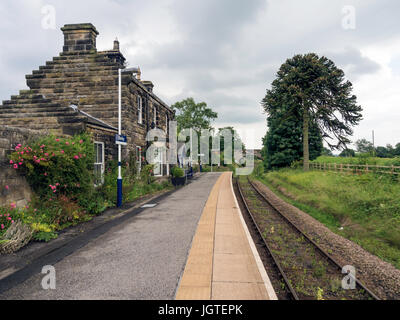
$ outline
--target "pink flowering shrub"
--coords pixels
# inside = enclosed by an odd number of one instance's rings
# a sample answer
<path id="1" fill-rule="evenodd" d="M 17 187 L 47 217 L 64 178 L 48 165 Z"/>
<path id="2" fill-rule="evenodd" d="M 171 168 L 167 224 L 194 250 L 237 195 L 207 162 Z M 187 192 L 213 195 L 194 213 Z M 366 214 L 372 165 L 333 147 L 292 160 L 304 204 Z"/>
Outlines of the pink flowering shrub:
<path id="1" fill-rule="evenodd" d="M 11 204 L 4 208 L 0 208 L 0 238 L 13 222 L 19 220 L 31 226 L 34 233 L 34 239 L 47 241 L 57 236 L 56 232 L 66 227 L 88 219 L 94 214 L 98 214 L 108 207 L 116 204 L 116 180 L 118 173 L 116 160 L 106 164 L 106 172 L 103 185 L 95 189 L 94 184 L 94 146 L 90 135 L 82 134 L 71 137 L 64 137 L 46 136 L 25 144 L 17 144 L 9 159 L 10 167 L 25 176 L 35 194 L 30 204 L 23 209 L 16 209 L 15 204 Z M 152 175 L 153 167 L 142 162 L 143 166 L 139 176 L 137 169 L 137 160 L 131 156 L 128 163 L 123 166 L 124 186 L 123 184 L 124 201 L 132 201 L 138 197 L 156 191 L 165 186 L 153 182 L 154 178 Z M 13 192 L 13 184 L 7 183 L 10 185 L 2 186 L 2 192 Z"/>
<path id="2" fill-rule="evenodd" d="M 8 207 L 4 208 L 0 207 L 0 239 L 6 231 L 18 218 L 18 211 L 15 207 L 15 203 L 10 203 L 12 204 Z"/>
<path id="3" fill-rule="evenodd" d="M 71 221 L 71 212 L 74 217 L 81 217 L 85 214 L 96 214 L 104 210 L 103 205 L 104 201 L 95 190 L 93 177 L 94 165 L 94 146 L 90 135 L 85 133 L 70 137 L 60 137 L 50 136 L 42 137 L 35 141 L 23 145 L 18 144 L 10 157 L 10 165 L 25 176 L 36 196 L 35 206 L 45 218 L 44 223 L 58 226 Z M 74 208 L 72 212 L 69 208 Z"/>
<path id="4" fill-rule="evenodd" d="M 15 149 L 10 158 L 10 164 L 14 169 L 19 171 L 25 175 L 32 188 L 40 198 L 47 198 L 52 197 L 56 194 L 65 194 L 72 198 L 84 194 L 90 193 L 93 188 L 93 165 L 94 149 L 91 137 L 87 134 L 81 134 L 71 137 L 62 137 L 48 136 L 42 137 L 35 141 L 24 145 L 18 144 Z"/>
<path id="5" fill-rule="evenodd" d="M 14 151 L 10 156 L 9 165 L 25 176 L 35 194 L 31 203 L 22 209 L 16 209 L 14 202 L 4 208 L 0 208 L 0 238 L 14 221 L 21 220 L 32 227 L 34 231 L 34 239 L 49 239 L 56 236 L 55 232 L 80 221 L 85 220 L 92 214 L 99 213 L 103 208 L 103 199 L 99 198 L 94 188 L 93 177 L 94 147 L 90 134 L 81 134 L 71 137 L 64 137 L 46 136 L 25 144 L 17 144 Z M 7 184 L 3 192 L 12 192 Z"/>

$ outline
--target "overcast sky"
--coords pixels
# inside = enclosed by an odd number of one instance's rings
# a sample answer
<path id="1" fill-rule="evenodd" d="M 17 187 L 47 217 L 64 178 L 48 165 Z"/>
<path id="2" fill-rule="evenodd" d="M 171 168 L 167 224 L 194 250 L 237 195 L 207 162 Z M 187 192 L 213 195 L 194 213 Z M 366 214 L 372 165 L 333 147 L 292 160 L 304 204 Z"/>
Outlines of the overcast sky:
<path id="1" fill-rule="evenodd" d="M 2 0 L 0 4 L 0 100 L 6 100 L 26 87 L 25 76 L 62 51 L 63 37 L 60 29 L 64 24 L 90 22 L 94 24 L 100 33 L 97 39 L 97 50 L 111 49 L 113 40 L 118 37 L 121 49 L 131 66 L 140 66 L 143 80 L 151 80 L 155 85 L 154 92 L 169 104 L 190 96 L 197 101 L 204 101 L 218 113 L 219 117 L 214 126 L 232 125 L 238 129 L 255 132 L 253 136 L 243 137 L 247 147 L 261 148 L 261 138 L 267 130 L 265 116 L 261 111 L 260 102 L 275 76 L 277 70 L 286 59 L 296 54 L 312 52 L 327 56 L 345 71 L 347 77 L 353 84 L 359 103 L 363 108 L 364 120 L 355 128 L 352 140 L 363 138 L 371 139 L 371 130 L 375 130 L 376 145 L 394 144 L 400 142 L 400 111 L 400 2 L 396 0 L 334 0 L 170 0 L 149 1 L 112 0 L 80 1 Z M 51 12 L 51 8 L 55 8 L 55 29 L 46 13 Z M 351 19 L 353 7 L 355 11 L 355 20 Z"/>

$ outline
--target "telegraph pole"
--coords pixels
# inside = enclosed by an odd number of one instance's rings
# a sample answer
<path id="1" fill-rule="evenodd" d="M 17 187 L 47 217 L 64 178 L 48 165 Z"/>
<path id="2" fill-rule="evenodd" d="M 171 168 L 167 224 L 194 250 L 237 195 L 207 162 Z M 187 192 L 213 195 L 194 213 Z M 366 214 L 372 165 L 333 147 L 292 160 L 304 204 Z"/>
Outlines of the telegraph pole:
<path id="1" fill-rule="evenodd" d="M 373 155 L 375 158 L 375 141 L 374 130 L 372 130 L 372 136 L 373 150 Z"/>

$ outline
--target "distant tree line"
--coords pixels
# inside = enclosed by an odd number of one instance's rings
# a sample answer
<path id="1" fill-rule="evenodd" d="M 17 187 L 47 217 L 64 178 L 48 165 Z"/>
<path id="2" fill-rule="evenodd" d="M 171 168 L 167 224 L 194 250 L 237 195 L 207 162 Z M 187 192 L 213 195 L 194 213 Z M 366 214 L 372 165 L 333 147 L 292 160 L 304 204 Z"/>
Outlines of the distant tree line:
<path id="1" fill-rule="evenodd" d="M 177 127 L 178 133 L 187 128 L 197 132 L 197 144 L 198 148 L 197 152 L 201 154 L 201 144 L 204 143 L 209 146 L 209 159 L 211 159 L 211 149 L 213 145 L 213 139 L 220 139 L 219 145 L 220 149 L 219 150 L 220 164 L 224 165 L 235 162 L 234 155 L 235 146 L 240 146 L 243 154 L 245 151 L 245 146 L 237 131 L 231 126 L 220 128 L 214 133 L 214 129 L 212 126 L 212 122 L 218 118 L 217 112 L 214 112 L 212 108 L 208 106 L 206 102 L 195 102 L 194 98 L 190 97 L 177 102 L 170 107 L 174 110 L 177 123 Z M 224 130 L 230 131 L 232 140 L 231 144 L 232 148 L 232 159 L 225 161 L 224 157 L 225 145 Z M 210 130 L 213 134 L 209 137 L 208 141 L 203 141 L 200 139 L 202 130 Z M 186 142 L 189 142 L 189 137 L 186 137 Z M 191 151 L 188 150 L 188 156 Z"/>
<path id="2" fill-rule="evenodd" d="M 396 143 L 395 147 L 387 143 L 386 147 L 382 146 L 374 147 L 372 142 L 365 139 L 360 139 L 355 142 L 356 149 L 345 149 L 338 155 L 344 157 L 352 157 L 356 156 L 356 153 L 363 154 L 367 154 L 371 156 L 375 156 L 381 158 L 389 158 L 400 157 L 400 143 Z"/>

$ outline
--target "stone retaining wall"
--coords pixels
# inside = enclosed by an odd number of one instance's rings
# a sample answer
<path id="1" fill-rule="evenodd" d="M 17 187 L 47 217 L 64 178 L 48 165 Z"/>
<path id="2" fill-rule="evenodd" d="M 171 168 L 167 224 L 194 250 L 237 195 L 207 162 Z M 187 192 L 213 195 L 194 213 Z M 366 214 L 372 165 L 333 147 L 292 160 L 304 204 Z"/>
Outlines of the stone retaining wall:
<path id="1" fill-rule="evenodd" d="M 33 130 L 22 128 L 18 128 L 6 126 L 2 126 L 0 129 L 0 206 L 7 206 L 11 203 L 16 203 L 17 207 L 22 207 L 26 205 L 32 194 L 32 191 L 29 186 L 24 177 L 19 174 L 9 163 L 8 155 L 12 152 L 18 143 L 23 143 L 32 138 L 39 136 L 39 132 Z"/>

